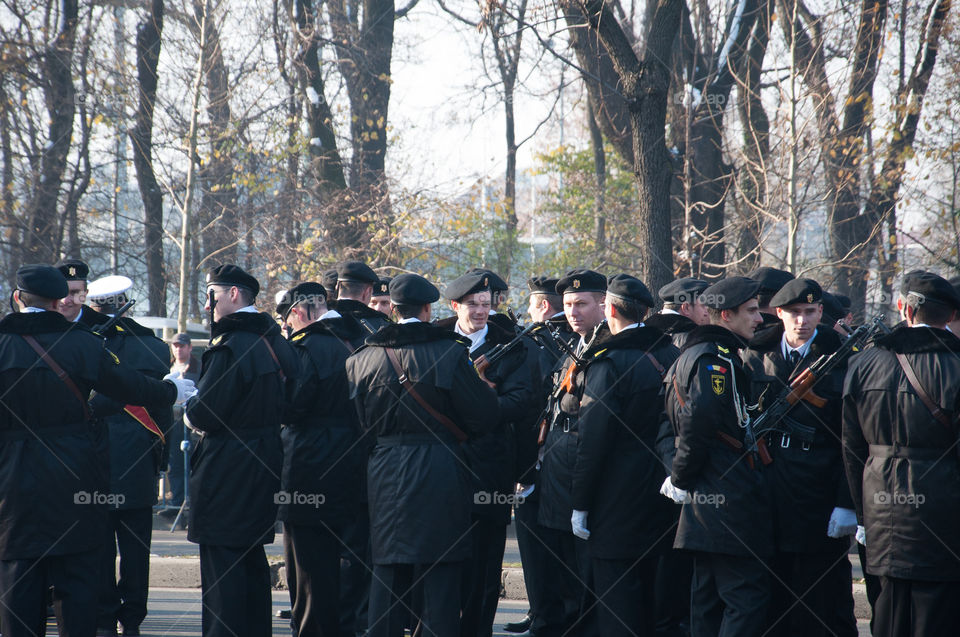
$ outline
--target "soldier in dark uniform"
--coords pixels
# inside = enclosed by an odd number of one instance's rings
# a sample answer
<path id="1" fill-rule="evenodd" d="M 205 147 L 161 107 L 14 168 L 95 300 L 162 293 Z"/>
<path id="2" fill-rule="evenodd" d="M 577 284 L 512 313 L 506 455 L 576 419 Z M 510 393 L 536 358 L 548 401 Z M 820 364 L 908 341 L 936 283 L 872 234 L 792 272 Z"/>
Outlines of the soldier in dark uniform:
<path id="1" fill-rule="evenodd" d="M 342 315 L 350 315 L 359 321 L 368 335 L 374 333 L 382 327 L 391 323 L 388 316 L 369 307 L 374 287 L 379 283 L 379 279 L 375 272 L 366 264 L 355 261 L 349 261 L 340 264 L 337 269 L 337 299 L 336 310 Z"/>
<path id="2" fill-rule="evenodd" d="M 45 634 L 47 595 L 51 586 L 60 635 L 94 635 L 96 628 L 99 551 L 104 535 L 110 493 L 105 492 L 106 473 L 91 426 L 92 415 L 86 399 L 92 389 L 122 403 L 135 402 L 158 408 L 183 400 L 194 389 L 191 382 L 179 379 L 164 381 L 149 378 L 126 366 L 83 326 L 68 321 L 57 310 L 57 302 L 68 295 L 68 284 L 58 269 L 44 264 L 20 267 L 13 299 L 21 311 L 0 320 L 0 503 L 0 619 L 5 637 L 33 636 Z"/>
<path id="3" fill-rule="evenodd" d="M 68 321 L 73 322 L 79 321 L 85 308 L 89 310 L 85 304 L 88 288 L 87 278 L 89 274 L 89 266 L 79 259 L 71 258 L 65 258 L 57 262 L 54 267 L 58 269 L 66 279 L 68 284 L 68 295 L 59 301 L 57 309 Z"/>
<path id="4" fill-rule="evenodd" d="M 491 294 L 490 314 L 489 323 L 497 325 L 505 330 L 515 332 L 519 331 L 515 319 L 511 316 L 507 314 L 499 312 L 499 308 L 506 301 L 509 290 L 509 286 L 505 280 L 493 271 L 485 268 L 472 268 L 466 273 L 472 275 L 485 274 L 489 277 Z"/>
<path id="5" fill-rule="evenodd" d="M 758 301 L 763 322 L 758 330 L 779 324 L 779 320 L 770 307 L 770 300 L 784 285 L 796 277 L 790 272 L 770 267 L 759 267 L 749 273 L 747 277 L 756 281 L 760 284 L 758 295 Z"/>
<path id="6" fill-rule="evenodd" d="M 369 618 L 371 637 L 400 637 L 409 609 L 401 597 L 416 583 L 422 589 L 423 603 L 420 615 L 422 635 L 450 637 L 460 633 L 460 590 L 462 564 L 471 554 L 469 535 L 472 492 L 469 467 L 459 441 L 482 435 L 494 427 L 500 418 L 496 395 L 470 365 L 466 348 L 455 333 L 430 324 L 431 304 L 440 297 L 436 288 L 419 275 L 401 274 L 390 283 L 391 301 L 400 320 L 367 338 L 366 346 L 347 360 L 347 373 L 364 432 L 377 438 L 367 468 L 374 576 L 370 595 Z"/>
<path id="7" fill-rule="evenodd" d="M 671 336 L 674 346 L 682 348 L 688 335 L 696 326 L 709 324 L 709 317 L 706 306 L 697 298 L 709 285 L 708 281 L 692 278 L 681 278 L 665 285 L 657 293 L 664 305 L 660 312 L 649 317 L 645 322 L 647 326 L 656 328 Z"/>
<path id="8" fill-rule="evenodd" d="M 691 636 L 760 636 L 766 628 L 770 593 L 769 572 L 763 561 L 773 555 L 773 512 L 768 481 L 757 455 L 749 450 L 745 434 L 749 419 L 750 378 L 738 356 L 761 322 L 756 297 L 759 284 L 751 279 L 732 277 L 708 287 L 701 296 L 710 311 L 711 325 L 701 326 L 691 332 L 681 354 L 666 377 L 666 410 L 678 440 L 671 475 L 663 484 L 662 493 L 683 504 L 674 547 L 694 552 L 694 573 L 691 588 Z"/>
<path id="9" fill-rule="evenodd" d="M 379 312 L 389 317 L 391 313 L 389 294 L 389 284 L 392 279 L 391 277 L 380 277 L 377 284 L 374 287 L 369 305 L 370 308 Z"/>
<path id="10" fill-rule="evenodd" d="M 108 504 L 109 522 L 101 553 L 101 584 L 98 608 L 98 633 L 116 635 L 118 621 L 125 635 L 139 635 L 139 627 L 146 615 L 149 583 L 149 562 L 153 517 L 152 508 L 157 502 L 159 472 L 165 467 L 165 440 L 173 425 L 172 410 L 168 407 L 146 409 L 140 406 L 115 401 L 98 393 L 90 402 L 95 415 L 106 423 L 109 444 L 110 493 L 115 497 Z M 168 374 L 168 347 L 152 331 L 124 315 L 112 328 L 102 334 L 107 348 L 121 358 L 124 364 L 152 378 L 161 379 Z M 129 277 L 109 276 L 90 283 L 87 297 L 99 317 L 110 318 L 128 301 L 127 292 L 133 284 Z M 90 322 L 94 314 L 85 309 L 80 322 Z M 116 579 L 116 564 L 118 552 L 120 579 Z"/>
<path id="11" fill-rule="evenodd" d="M 816 384 L 815 394 L 826 401 L 822 407 L 802 400 L 788 415 L 793 421 L 816 428 L 816 439 L 810 444 L 785 434 L 773 434 L 768 439 L 774 462 L 768 469 L 773 491 L 776 552 L 770 564 L 775 575 L 770 614 L 770 635 L 857 635 L 848 551 L 851 537 L 856 532 L 856 519 L 841 455 L 841 396 L 845 366 L 840 366 Z M 821 356 L 829 356 L 843 345 L 840 335 L 820 325 L 822 289 L 812 279 L 795 279 L 787 283 L 770 301 L 782 323 L 757 333 L 743 356 L 744 364 L 752 380 L 752 395 L 759 400 L 758 408 L 761 413 L 792 380 Z M 841 561 L 846 563 L 846 570 L 836 567 Z"/>
<path id="12" fill-rule="evenodd" d="M 335 308 L 337 297 L 337 287 L 338 273 L 336 268 L 325 270 L 322 276 L 321 283 L 328 294 L 327 303 L 328 308 L 333 309 Z"/>
<path id="13" fill-rule="evenodd" d="M 599 631 L 604 637 L 654 635 L 656 621 L 654 589 L 659 555 L 670 547 L 674 523 L 671 504 L 658 494 L 665 474 L 655 447 L 663 409 L 663 375 L 680 353 L 665 333 L 643 324 L 645 314 L 653 304 L 652 294 L 640 280 L 622 273 L 607 281 L 605 313 L 609 330 L 593 342 L 585 354 L 584 389 L 579 415 L 580 436 L 572 484 L 572 526 L 575 536 L 587 540 L 592 563 L 594 589 L 598 598 L 597 619 Z"/>
<path id="14" fill-rule="evenodd" d="M 256 279 L 235 265 L 221 265 L 207 273 L 208 310 L 213 310 L 210 347 L 204 352 L 197 396 L 188 402 L 185 412 L 188 423 L 203 434 L 192 459 L 190 482 L 191 505 L 189 513 L 188 540 L 199 544 L 203 603 L 202 622 L 204 637 L 269 635 L 271 630 L 270 574 L 263 546 L 273 541 L 279 494 L 282 454 L 280 426 L 289 392 L 298 374 L 298 359 L 271 315 L 257 312 L 253 304 L 260 287 Z"/>
<path id="15" fill-rule="evenodd" d="M 284 448 L 279 518 L 284 524 L 284 545 L 287 585 L 291 597 L 293 634 L 302 637 L 339 634 L 340 568 L 341 537 L 345 526 L 358 515 L 362 463 L 357 414 L 350 397 L 344 362 L 353 350 L 349 343 L 364 331 L 355 319 L 327 310 L 325 289 L 318 283 L 306 282 L 291 288 L 277 306 L 277 313 L 291 332 L 290 340 L 300 360 L 300 375 L 280 433 Z"/>
<path id="16" fill-rule="evenodd" d="M 540 492 L 538 519 L 544 533 L 541 538 L 551 554 L 547 572 L 553 585 L 544 605 L 545 632 L 563 634 L 575 621 L 577 634 L 596 635 L 593 609 L 595 602 L 591 591 L 590 562 L 585 541 L 573 535 L 570 522 L 573 509 L 571 498 L 572 481 L 579 435 L 579 411 L 584 388 L 584 375 L 578 362 L 567 356 L 554 371 L 549 411 L 549 430 L 541 450 L 540 474 L 537 480 L 537 488 Z M 565 315 L 572 329 L 580 338 L 575 351 L 578 356 L 582 356 L 592 340 L 599 338 L 607 329 L 603 314 L 606 277 L 591 270 L 573 270 L 558 281 L 556 289 L 563 299 Z"/>
<path id="17" fill-rule="evenodd" d="M 881 577 L 881 591 L 875 607 L 873 634 L 879 637 L 907 635 L 952 635 L 960 621 L 960 479 L 956 417 L 960 410 L 960 339 L 944 328 L 960 308 L 960 297 L 947 281 L 932 273 L 915 271 L 904 276 L 897 305 L 904 323 L 850 361 L 843 392 L 843 451 L 846 470 L 861 528 L 857 536 L 865 542 L 868 572 Z"/>
<path id="18" fill-rule="evenodd" d="M 531 423 L 536 418 L 537 402 L 538 353 L 532 343 L 522 341 L 511 352 L 485 369 L 478 367 L 497 393 L 500 417 L 488 432 L 464 443 L 470 462 L 474 501 L 471 517 L 472 556 L 465 565 L 461 620 L 461 636 L 490 637 L 499 596 L 504 548 L 516 483 L 516 429 Z M 470 359 L 477 365 L 497 346 L 506 346 L 516 334 L 490 321 L 491 275 L 483 271 L 476 271 L 457 278 L 446 287 L 443 294 L 449 300 L 456 316 L 437 322 L 438 326 L 452 331 L 467 340 Z"/>
<path id="19" fill-rule="evenodd" d="M 185 493 L 184 487 L 188 476 L 188 467 L 184 464 L 189 461 L 189 450 L 197 441 L 196 436 L 188 432 L 183 422 L 183 408 L 176 407 L 173 412 L 174 423 L 167 441 L 168 453 L 168 467 L 167 478 L 172 496 L 171 503 L 174 507 L 179 507 L 183 504 Z M 170 373 L 178 374 L 195 382 L 198 382 L 201 369 L 200 360 L 193 352 L 192 342 L 189 333 L 177 333 L 169 342 L 173 361 L 170 367 Z M 161 510 L 160 515 L 175 517 L 179 509 Z M 188 440 L 188 444 L 184 449 L 183 440 Z"/>

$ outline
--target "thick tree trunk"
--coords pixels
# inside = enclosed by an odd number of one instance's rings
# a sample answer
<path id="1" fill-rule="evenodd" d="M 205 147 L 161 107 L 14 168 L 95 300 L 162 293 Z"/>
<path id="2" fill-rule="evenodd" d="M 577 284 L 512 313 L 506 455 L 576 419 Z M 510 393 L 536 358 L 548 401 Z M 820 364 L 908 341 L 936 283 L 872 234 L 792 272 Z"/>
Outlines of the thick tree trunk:
<path id="1" fill-rule="evenodd" d="M 606 261 L 606 227 L 605 196 L 606 174 L 606 160 L 603 136 L 594 114 L 597 110 L 588 94 L 589 109 L 588 118 L 588 124 L 594 161 L 595 186 L 596 190 L 595 203 L 595 216 L 594 231 L 597 254 L 601 261 Z"/>
<path id="2" fill-rule="evenodd" d="M 76 94 L 72 78 L 72 63 L 78 15 L 78 0 L 60 0 L 59 32 L 50 42 L 43 56 L 43 78 L 44 92 L 49 119 L 48 141 L 42 152 L 39 174 L 26 209 L 27 228 L 23 240 L 21 262 L 33 262 L 50 263 L 57 260 L 56 248 L 58 232 L 58 207 L 59 193 L 70 147 L 75 111 Z"/>
<path id="3" fill-rule="evenodd" d="M 144 243 L 147 272 L 149 310 L 151 315 L 166 317 L 166 278 L 163 261 L 163 194 L 155 175 L 152 162 L 152 131 L 158 79 L 157 71 L 160 52 L 164 13 L 164 0 L 152 0 L 150 10 L 138 27 L 136 45 L 139 99 L 134 126 L 130 132 L 137 182 L 144 208 Z"/>

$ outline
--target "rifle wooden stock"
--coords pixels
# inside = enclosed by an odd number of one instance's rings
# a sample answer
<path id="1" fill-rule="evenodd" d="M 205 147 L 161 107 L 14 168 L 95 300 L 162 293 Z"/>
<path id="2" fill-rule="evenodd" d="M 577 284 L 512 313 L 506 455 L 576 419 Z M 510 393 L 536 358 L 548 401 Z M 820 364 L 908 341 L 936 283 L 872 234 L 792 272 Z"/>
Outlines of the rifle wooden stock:
<path id="1" fill-rule="evenodd" d="M 827 400 L 819 396 L 813 391 L 813 387 L 818 378 L 808 368 L 795 378 L 791 385 L 791 391 L 786 398 L 787 401 L 791 406 L 802 400 L 807 402 L 818 408 L 822 408 L 826 405 Z"/>
<path id="2" fill-rule="evenodd" d="M 538 446 L 542 446 L 545 442 L 547 434 L 548 428 L 548 419 L 545 415 L 541 420 L 538 427 L 538 435 L 537 442 Z"/>

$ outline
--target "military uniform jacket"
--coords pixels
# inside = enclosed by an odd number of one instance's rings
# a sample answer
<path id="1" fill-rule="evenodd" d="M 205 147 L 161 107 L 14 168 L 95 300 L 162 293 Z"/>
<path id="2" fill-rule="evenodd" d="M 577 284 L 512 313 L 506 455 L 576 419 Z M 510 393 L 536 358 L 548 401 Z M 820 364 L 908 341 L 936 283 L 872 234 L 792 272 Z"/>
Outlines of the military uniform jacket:
<path id="1" fill-rule="evenodd" d="M 162 440 L 124 410 L 126 405 L 108 398 L 99 393 L 91 399 L 91 406 L 95 415 L 106 421 L 109 444 L 110 493 L 124 496 L 112 500 L 110 508 L 129 509 L 150 507 L 157 503 L 157 477 L 162 465 L 166 464 L 165 444 Z M 120 358 L 124 364 L 152 378 L 161 379 L 169 372 L 169 347 L 148 328 L 142 326 L 132 319 L 124 317 L 105 335 L 106 346 Z M 151 418 L 166 438 L 174 421 L 171 406 L 148 409 Z M 95 314 L 86 308 L 81 316 L 81 321 L 92 319 Z M 96 313 L 98 318 L 110 319 L 105 315 Z M 102 319 L 94 325 L 102 325 Z"/>
<path id="2" fill-rule="evenodd" d="M 856 355 L 850 362 L 843 393 L 843 436 L 845 465 L 858 517 L 866 528 L 867 572 L 875 575 L 925 581 L 960 581 L 960 469 L 956 420 L 960 404 L 960 339 L 948 331 L 922 327 L 902 327 L 876 340 L 876 346 Z M 949 429 L 937 421 L 912 388 L 896 358 L 896 352 L 906 355 L 928 397 L 951 417 L 954 425 Z"/>
<path id="3" fill-rule="evenodd" d="M 350 299 L 338 299 L 335 306 L 335 310 L 339 313 L 344 316 L 348 315 L 357 320 L 363 329 L 361 337 L 351 341 L 355 349 L 361 347 L 365 338 L 370 335 L 375 333 L 381 328 L 392 323 L 388 316 L 358 301 Z"/>
<path id="4" fill-rule="evenodd" d="M 236 547 L 250 546 L 272 542 L 274 535 L 282 461 L 280 426 L 289 391 L 298 374 L 298 360 L 292 347 L 283 337 L 274 319 L 266 313 L 236 312 L 213 324 L 211 346 L 203 353 L 201 377 L 197 385 L 198 395 L 187 402 L 185 414 L 189 423 L 203 434 L 191 458 L 190 492 L 191 500 L 188 539 L 196 543 Z M 268 341 L 277 358 L 276 362 L 262 339 Z"/>
<path id="5" fill-rule="evenodd" d="M 300 360 L 300 375 L 282 428 L 283 456 L 279 518 L 292 524 L 340 527 L 356 518 L 356 508 L 360 505 L 363 457 L 357 413 L 350 397 L 345 365 L 351 350 L 350 341 L 361 336 L 363 329 L 355 319 L 348 315 L 312 323 L 292 335 L 290 340 Z"/>
<path id="6" fill-rule="evenodd" d="M 540 474 L 537 484 L 540 495 L 538 518 L 539 523 L 549 528 L 571 532 L 572 501 L 571 494 L 573 475 L 579 441 L 579 415 L 585 384 L 584 368 L 575 367 L 572 373 L 572 391 L 563 392 L 557 400 L 551 400 L 551 423 L 543 447 Z M 555 369 L 552 384 L 555 392 L 560 386 L 574 362 L 568 355 Z M 607 337 L 609 329 L 604 321 L 591 337 L 596 342 Z"/>
<path id="7" fill-rule="evenodd" d="M 661 312 L 647 318 L 644 322 L 646 326 L 656 328 L 662 331 L 671 337 L 673 343 L 677 348 L 682 349 L 685 344 L 690 332 L 697 327 L 697 324 L 691 319 L 681 314 L 665 313 Z"/>
<path id="8" fill-rule="evenodd" d="M 527 344 L 523 342 L 508 354 L 486 370 L 486 378 L 496 385 L 499 419 L 492 423 L 489 431 L 464 443 L 464 450 L 468 457 L 471 470 L 472 487 L 474 492 L 496 493 L 507 496 L 513 493 L 517 475 L 517 429 L 530 424 L 536 417 L 536 379 L 537 369 L 531 370 L 530 365 L 536 365 L 536 359 L 531 359 Z M 468 354 L 473 362 L 499 345 L 504 345 L 514 338 L 515 332 L 508 331 L 494 323 L 488 323 L 488 332 L 483 344 Z M 474 501 L 473 515 L 497 519 L 505 525 L 509 523 L 511 506 L 507 500 L 498 503 Z M 456 323 L 456 316 L 437 322 L 438 326 L 452 331 Z"/>
<path id="9" fill-rule="evenodd" d="M 468 436 L 478 437 L 494 427 L 500 418 L 496 395 L 479 377 L 470 364 L 465 346 L 449 331 L 425 322 L 388 325 L 366 339 L 367 345 L 346 360 L 351 397 L 355 399 L 363 431 L 378 440 L 368 461 L 367 475 L 372 553 L 375 564 L 413 564 L 465 560 L 469 555 L 468 531 L 474 494 L 465 455 L 452 434 L 403 389 L 384 348 L 396 348 L 401 366 L 418 393 L 437 411 L 448 416 Z"/>
<path id="10" fill-rule="evenodd" d="M 678 441 L 670 478 L 674 485 L 689 492 L 693 501 L 683 504 L 674 546 L 682 549 L 745 556 L 770 556 L 774 549 L 772 501 L 767 479 L 761 464 L 756 462 L 756 469 L 750 467 L 747 454 L 720 439 L 719 431 L 743 446 L 744 431 L 740 426 L 734 402 L 734 392 L 747 400 L 750 389 L 750 379 L 741 362 L 738 350 L 746 345 L 739 337 L 721 326 L 705 325 L 692 331 L 681 354 L 665 378 L 666 390 L 666 410 Z"/>
<path id="11" fill-rule="evenodd" d="M 75 383 L 82 396 L 87 396 L 92 388 L 119 401 L 140 403 L 151 406 L 170 405 L 176 398 L 176 388 L 170 383 L 147 378 L 122 365 L 103 345 L 103 341 L 81 325 L 69 322 L 58 312 L 9 314 L 0 321 L 0 560 L 27 559 L 75 553 L 93 549 L 102 542 L 108 493 L 104 493 L 106 466 L 100 460 L 91 422 L 86 422 L 81 402 L 21 337 L 31 334 Z"/>
<path id="12" fill-rule="evenodd" d="M 589 547 L 593 556 L 603 559 L 627 559 L 655 553 L 655 548 L 668 549 L 673 536 L 667 532 L 673 525 L 673 505 L 658 492 L 666 474 L 656 449 L 656 438 L 663 411 L 663 393 L 662 374 L 680 354 L 666 334 L 652 327 L 638 327 L 608 336 L 592 346 L 589 352 L 590 360 L 584 372 L 585 382 L 579 421 L 580 436 L 572 482 L 572 509 L 588 511 L 587 527 L 590 531 Z"/>
<path id="13" fill-rule="evenodd" d="M 802 553 L 842 553 L 849 544 L 848 538 L 834 539 L 825 534 L 834 507 L 854 509 L 843 465 L 841 445 L 841 395 L 846 366 L 841 366 L 817 382 L 813 392 L 828 401 L 824 407 L 819 408 L 803 400 L 790 411 L 789 417 L 801 424 L 813 427 L 817 430 L 814 443 L 806 446 L 798 439 L 785 438 L 778 434 L 769 435 L 768 442 L 774 461 L 767 469 L 774 497 L 776 547 L 778 551 Z M 783 323 L 758 333 L 743 356 L 744 365 L 751 376 L 753 400 L 759 400 L 758 413 L 762 412 L 793 379 L 821 356 L 831 354 L 842 346 L 841 336 L 821 325 L 806 355 L 795 369 L 783 358 L 781 346 Z"/>

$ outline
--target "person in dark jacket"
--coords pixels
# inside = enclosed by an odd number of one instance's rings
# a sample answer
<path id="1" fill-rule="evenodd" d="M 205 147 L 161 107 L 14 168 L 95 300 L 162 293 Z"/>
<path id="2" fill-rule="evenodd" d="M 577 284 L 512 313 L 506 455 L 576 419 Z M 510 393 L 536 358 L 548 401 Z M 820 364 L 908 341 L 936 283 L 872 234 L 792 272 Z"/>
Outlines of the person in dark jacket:
<path id="1" fill-rule="evenodd" d="M 584 389 L 584 373 L 579 361 L 568 355 L 554 370 L 551 396 L 548 405 L 549 430 L 540 452 L 541 462 L 537 488 L 540 492 L 538 519 L 544 533 L 541 538 L 552 557 L 548 566 L 549 579 L 554 585 L 544 603 L 544 618 L 547 623 L 542 632 L 549 634 L 562 634 L 573 626 L 576 633 L 591 636 L 596 634 L 594 609 L 596 605 L 592 590 L 590 561 L 585 541 L 573 535 L 570 522 L 572 511 L 571 491 L 576 451 L 579 441 L 579 411 Z M 574 352 L 579 360 L 592 342 L 600 338 L 607 329 L 603 314 L 606 278 L 597 272 L 578 269 L 569 272 L 557 282 L 556 290 L 563 298 L 565 315 L 573 331 L 580 337 Z"/>
<path id="2" fill-rule="evenodd" d="M 392 279 L 391 277 L 378 277 L 378 283 L 374 285 L 373 291 L 371 296 L 371 300 L 368 305 L 372 309 L 377 311 L 389 317 L 392 312 L 390 305 L 389 294 L 389 284 Z"/>
<path id="3" fill-rule="evenodd" d="M 486 359 L 495 349 L 511 342 L 516 333 L 490 321 L 491 276 L 483 271 L 476 271 L 457 278 L 446 287 L 443 294 L 449 300 L 456 316 L 437 322 L 438 326 L 451 330 L 469 341 L 468 355 L 497 394 L 500 418 L 487 433 L 464 443 L 470 459 L 473 480 L 474 504 L 471 516 L 472 557 L 465 563 L 460 634 L 464 637 L 490 637 L 500 592 L 502 563 L 516 480 L 516 428 L 529 425 L 535 417 L 538 369 L 530 369 L 539 363 L 532 343 L 525 338 L 502 358 L 486 366 Z"/>
<path id="4" fill-rule="evenodd" d="M 599 632 L 606 637 L 654 635 L 656 621 L 654 588 L 659 555 L 670 546 L 669 531 L 673 529 L 671 504 L 658 494 L 665 475 L 655 444 L 663 408 L 663 375 L 680 353 L 665 333 L 643 325 L 644 316 L 654 302 L 644 283 L 624 273 L 611 278 L 607 285 L 605 311 L 609 331 L 595 341 L 585 353 L 584 390 L 579 416 L 580 437 L 572 481 L 572 526 L 575 536 L 587 540 L 592 563 L 594 588 L 599 600 L 597 614 Z"/>
<path id="5" fill-rule="evenodd" d="M 500 419 L 496 393 L 480 378 L 470 363 L 466 346 L 455 333 L 430 324 L 431 303 L 439 299 L 439 290 L 419 275 L 402 274 L 390 283 L 391 302 L 401 321 L 384 327 L 366 339 L 366 346 L 347 359 L 347 374 L 364 433 L 377 439 L 369 460 L 367 473 L 373 561 L 373 582 L 370 594 L 369 629 L 370 637 L 400 637 L 409 609 L 402 597 L 415 582 L 422 590 L 423 600 L 420 618 L 423 635 L 450 637 L 460 633 L 460 590 L 462 563 L 470 557 L 470 518 L 473 499 L 472 472 L 459 441 L 479 437 L 491 430 Z"/>
<path id="6" fill-rule="evenodd" d="M 347 261 L 338 265 L 336 282 L 337 298 L 336 311 L 343 315 L 349 315 L 358 320 L 363 327 L 366 335 L 373 334 L 384 326 L 390 324 L 389 316 L 369 307 L 374 288 L 379 284 L 379 277 L 371 268 L 362 262 L 354 261 Z M 359 348 L 359 343 L 354 344 Z"/>
<path id="7" fill-rule="evenodd" d="M 795 278 L 793 274 L 787 271 L 765 266 L 754 269 L 746 277 L 759 282 L 758 299 L 760 311 L 763 322 L 759 329 L 763 329 L 779 324 L 779 320 L 770 306 L 771 299 L 782 287 Z"/>
<path id="8" fill-rule="evenodd" d="M 774 460 L 769 469 L 773 493 L 776 551 L 771 563 L 774 576 L 774 588 L 770 611 L 770 635 L 857 635 L 849 558 L 850 538 L 856 531 L 856 518 L 843 464 L 841 448 L 841 394 L 846 365 L 840 365 L 815 385 L 814 393 L 826 402 L 820 407 L 804 399 L 787 415 L 791 420 L 816 429 L 815 441 L 807 443 L 783 433 L 771 434 L 767 440 Z M 791 382 L 821 356 L 829 356 L 842 346 L 841 336 L 821 325 L 823 289 L 812 279 L 795 279 L 787 283 L 770 301 L 782 325 L 770 327 L 756 335 L 742 357 L 752 382 L 752 395 L 759 401 L 757 413 L 762 413 Z M 842 561 L 846 568 L 834 568 Z"/>
<path id="9" fill-rule="evenodd" d="M 57 302 L 68 295 L 67 281 L 56 268 L 46 265 L 30 265 L 19 268 L 13 299 L 20 311 L 0 320 L 0 510 L 0 619 L 5 637 L 33 636 L 45 633 L 48 590 L 53 589 L 53 605 L 61 635 L 92 635 L 96 632 L 99 552 L 106 528 L 107 508 L 112 496 L 105 487 L 108 479 L 92 423 L 93 415 L 86 399 L 92 390 L 125 404 L 134 402 L 158 409 L 183 401 L 193 389 L 189 380 L 154 380 L 128 367 L 83 325 L 70 322 L 57 311 Z"/>
<path id="10" fill-rule="evenodd" d="M 843 390 L 843 451 L 847 475 L 861 528 L 857 535 L 866 547 L 867 571 L 880 577 L 881 589 L 875 608 L 873 634 L 880 637 L 908 635 L 952 635 L 960 621 L 960 468 L 956 416 L 960 411 L 960 339 L 944 328 L 960 308 L 960 298 L 947 281 L 930 272 L 912 272 L 903 277 L 897 306 L 906 324 L 875 340 L 875 346 L 851 359 Z"/>
<path id="11" fill-rule="evenodd" d="M 173 425 L 172 411 L 169 407 L 146 409 L 141 406 L 125 404 L 98 394 L 90 401 L 94 414 L 106 422 L 109 444 L 109 467 L 111 500 L 108 504 L 109 522 L 101 554 L 101 584 L 98 614 L 98 632 L 116 635 L 118 621 L 125 635 L 139 635 L 139 627 L 146 615 L 149 584 L 149 559 L 153 521 L 153 507 L 157 502 L 159 472 L 164 468 L 165 441 Z M 152 378 L 161 379 L 168 374 L 167 346 L 149 329 L 124 315 L 112 328 L 102 334 L 107 347 L 129 366 Z M 101 318 L 110 319 L 128 300 L 127 293 L 133 283 L 128 277 L 113 275 L 94 281 L 89 285 L 88 300 Z M 80 321 L 86 322 L 94 313 L 84 311 Z M 115 576 L 119 552 L 119 581 Z"/>
<path id="12" fill-rule="evenodd" d="M 675 280 L 660 288 L 658 295 L 664 305 L 660 312 L 647 318 L 645 322 L 647 326 L 656 328 L 670 335 L 676 347 L 682 348 L 688 335 L 696 326 L 710 323 L 706 306 L 699 300 L 699 296 L 710 284 L 706 281 L 689 277 Z"/>
<path id="13" fill-rule="evenodd" d="M 293 634 L 303 637 L 338 634 L 340 618 L 340 545 L 344 527 L 357 516 L 359 506 L 361 462 L 357 413 L 350 399 L 345 367 L 346 358 L 353 350 L 350 342 L 364 331 L 356 320 L 326 309 L 326 290 L 317 282 L 304 282 L 288 290 L 275 310 L 291 332 L 290 340 L 300 360 L 300 374 L 280 432 L 283 446 L 279 517 L 284 527 L 284 546 L 287 586 L 291 598 Z"/>
<path id="14" fill-rule="evenodd" d="M 730 277 L 708 287 L 701 297 L 710 310 L 711 324 L 693 329 L 681 354 L 666 376 L 666 412 L 677 436 L 671 475 L 663 482 L 662 493 L 683 504 L 674 546 L 694 553 L 694 573 L 691 588 L 691 636 L 741 637 L 762 634 L 767 624 L 767 609 L 770 595 L 769 572 L 763 561 L 774 553 L 773 513 L 768 481 L 757 453 L 750 449 L 745 433 L 749 423 L 750 376 L 742 366 L 739 353 L 761 323 L 756 297 L 759 283 L 742 277 Z"/>
<path id="15" fill-rule="evenodd" d="M 67 296 L 59 300 L 57 309 L 69 322 L 78 322 L 82 316 L 84 310 L 90 311 L 89 307 L 85 305 L 88 286 L 89 266 L 80 259 L 72 258 L 63 258 L 54 265 L 64 276 L 68 284 L 68 292 Z"/>
<path id="16" fill-rule="evenodd" d="M 270 635 L 271 628 L 270 574 L 263 545 L 273 541 L 279 494 L 282 454 L 280 427 L 282 415 L 299 368 L 297 356 L 270 314 L 257 312 L 253 304 L 260 287 L 256 279 L 237 266 L 228 264 L 213 268 L 207 275 L 208 307 L 213 313 L 210 347 L 204 352 L 197 396 L 186 403 L 186 420 L 203 435 L 192 458 L 190 482 L 191 505 L 189 513 L 188 540 L 199 544 L 203 606 L 202 631 L 204 636 L 217 637 L 229 635 L 233 637 Z"/>

